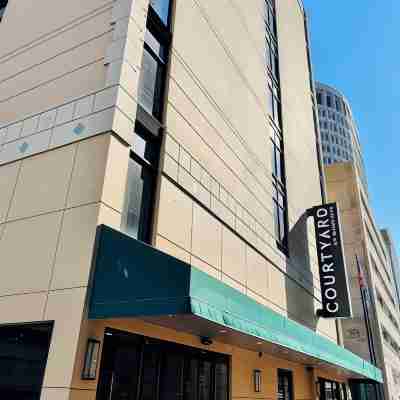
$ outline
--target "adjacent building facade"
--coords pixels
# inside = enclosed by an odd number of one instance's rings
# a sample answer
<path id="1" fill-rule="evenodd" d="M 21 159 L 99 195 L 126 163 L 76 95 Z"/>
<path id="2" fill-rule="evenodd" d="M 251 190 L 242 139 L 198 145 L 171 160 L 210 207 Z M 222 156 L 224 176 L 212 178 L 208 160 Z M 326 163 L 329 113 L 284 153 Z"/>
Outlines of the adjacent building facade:
<path id="1" fill-rule="evenodd" d="M 71 0 L 67 2 L 29 0 L 0 2 L 0 38 L 0 70 L 0 398 L 37 400 L 106 400 L 243 399 L 256 398 L 348 400 L 350 383 L 354 391 L 359 379 L 382 383 L 381 371 L 340 345 L 335 321 L 317 317 L 321 296 L 313 223 L 307 219 L 307 209 L 322 203 L 315 111 L 304 10 L 298 0 L 205 1 L 197 0 Z M 391 302 L 382 286 L 382 295 L 387 303 Z"/>
<path id="2" fill-rule="evenodd" d="M 397 399 L 400 388 L 400 329 L 399 306 L 397 292 L 396 281 L 393 271 L 394 258 L 386 244 L 387 240 L 378 228 L 368 201 L 368 197 L 357 168 L 353 163 L 338 163 L 325 167 L 328 196 L 330 201 L 337 202 L 341 210 L 343 229 L 344 246 L 347 262 L 354 318 L 341 321 L 345 347 L 367 360 L 377 363 L 384 370 L 385 380 L 385 391 L 387 399 Z"/>

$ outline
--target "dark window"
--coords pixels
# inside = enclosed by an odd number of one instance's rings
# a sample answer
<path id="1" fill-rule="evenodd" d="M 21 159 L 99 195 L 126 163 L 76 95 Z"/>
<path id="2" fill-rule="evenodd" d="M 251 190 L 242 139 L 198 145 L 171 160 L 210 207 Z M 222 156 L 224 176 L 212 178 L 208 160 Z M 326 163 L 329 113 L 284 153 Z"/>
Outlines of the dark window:
<path id="1" fill-rule="evenodd" d="M 340 98 L 336 97 L 335 96 L 336 110 L 340 112 L 341 110 L 341 102 Z"/>
<path id="2" fill-rule="evenodd" d="M 320 105 L 322 105 L 322 94 L 321 92 L 317 92 L 317 103 Z"/>
<path id="3" fill-rule="evenodd" d="M 319 379 L 319 386 L 320 396 L 321 400 L 347 400 L 347 387 L 343 384 L 333 381 L 323 379 Z"/>
<path id="4" fill-rule="evenodd" d="M 39 400 L 50 344 L 52 331 L 52 324 L 27 324 L 16 326 L 5 326 L 0 328 L 0 399 L 26 400 Z"/>
<path id="5" fill-rule="evenodd" d="M 328 107 L 332 107 L 332 97 L 329 95 L 328 94 L 326 98 L 327 100 L 327 105 Z"/>
<path id="6" fill-rule="evenodd" d="M 151 1 L 147 19 L 142 62 L 138 88 L 138 101 L 141 107 L 149 114 L 158 120 L 162 122 L 163 113 L 165 86 L 166 88 L 166 72 L 169 59 L 169 55 L 171 39 L 171 35 L 169 19 L 171 5 L 171 1 L 158 0 L 156 1 Z"/>
<path id="7" fill-rule="evenodd" d="M 105 333 L 97 396 L 97 400 L 224 400 L 228 400 L 229 390 L 229 367 L 227 357 L 216 353 L 203 351 L 185 346 L 148 338 L 123 332 L 107 329 Z"/>
<path id="8" fill-rule="evenodd" d="M 138 88 L 138 107 L 133 149 L 129 163 L 124 209 L 121 229 L 133 237 L 146 242 L 151 242 L 151 230 L 157 173 L 162 135 L 161 123 L 163 119 L 164 105 L 164 98 L 166 83 L 166 74 L 169 57 L 171 39 L 170 22 L 171 0 L 151 0 L 147 19 L 142 62 Z"/>
<path id="9" fill-rule="evenodd" d="M 273 176 L 279 183 L 283 185 L 283 157 L 281 149 L 281 143 L 280 139 L 277 134 L 275 134 L 275 138 L 271 139 L 272 155 L 271 160 L 272 158 L 272 170 Z"/>
<path id="10" fill-rule="evenodd" d="M 275 236 L 278 244 L 282 249 L 287 249 L 287 230 L 286 199 L 284 194 L 279 187 L 275 187 L 274 190 L 273 206 L 274 208 L 275 232 Z"/>
<path id="11" fill-rule="evenodd" d="M 145 41 L 138 91 L 138 99 L 139 103 L 149 114 L 153 115 L 156 119 L 161 120 L 162 118 L 166 73 L 166 67 L 168 60 L 168 47 L 161 41 L 160 37 L 157 37 L 156 30 L 152 31 L 149 27 L 145 34 Z"/>
<path id="12" fill-rule="evenodd" d="M 266 35 L 266 64 L 268 68 L 268 70 L 272 75 L 275 79 L 279 79 L 279 69 L 277 52 L 276 47 L 273 40 L 270 37 L 270 35 Z"/>
<path id="13" fill-rule="evenodd" d="M 0 0 L 0 23 L 4 15 L 8 2 L 8 0 Z"/>
<path id="14" fill-rule="evenodd" d="M 266 26 L 270 33 L 271 33 L 276 36 L 276 32 L 275 11 L 274 4 L 273 0 L 265 0 L 265 13 L 264 17 Z"/>
<path id="15" fill-rule="evenodd" d="M 150 4 L 153 9 L 155 12 L 159 17 L 164 24 L 164 25 L 168 26 L 169 25 L 171 4 L 170 0 L 150 0 Z"/>
<path id="16" fill-rule="evenodd" d="M 279 369 L 278 372 L 278 386 L 277 395 L 278 393 L 277 399 L 280 400 L 293 400 L 294 397 L 293 392 L 293 376 L 291 371 L 283 370 Z"/>
<path id="17" fill-rule="evenodd" d="M 279 98 L 279 94 L 278 90 L 275 85 L 271 83 L 271 84 L 268 88 L 268 111 L 277 126 L 280 127 L 281 123 L 281 108 Z"/>
<path id="18" fill-rule="evenodd" d="M 266 54 L 268 70 L 272 76 L 269 80 L 267 88 L 267 101 L 268 113 L 273 121 L 271 128 L 271 164 L 272 178 L 274 190 L 273 198 L 275 234 L 278 247 L 286 254 L 288 250 L 287 240 L 288 226 L 285 173 L 284 163 L 282 129 L 281 101 L 279 71 L 279 53 L 276 38 L 276 19 L 274 1 L 270 0 L 265 0 L 265 7 L 266 31 Z"/>
<path id="19" fill-rule="evenodd" d="M 159 142 L 157 138 L 154 138 L 137 124 L 133 152 L 129 161 L 127 182 L 125 196 L 124 209 L 122 219 L 122 230 L 131 236 L 139 240 L 146 242 L 150 242 L 152 217 L 159 153 Z"/>

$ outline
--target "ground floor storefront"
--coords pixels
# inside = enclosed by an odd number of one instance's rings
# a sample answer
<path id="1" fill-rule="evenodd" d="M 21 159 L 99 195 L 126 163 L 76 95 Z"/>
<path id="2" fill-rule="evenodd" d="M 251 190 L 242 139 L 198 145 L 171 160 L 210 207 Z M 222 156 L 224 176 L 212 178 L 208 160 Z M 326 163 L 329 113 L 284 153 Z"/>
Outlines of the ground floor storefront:
<path id="1" fill-rule="evenodd" d="M 341 371 L 329 370 L 306 364 L 294 355 L 284 350 L 275 354 L 253 351 L 222 342 L 224 331 L 218 338 L 205 343 L 204 338 L 136 320 L 125 320 L 85 321 L 76 359 L 73 381 L 71 385 L 75 390 L 70 399 L 89 400 L 225 400 L 233 399 L 322 400 L 373 400 L 373 385 L 369 384 L 369 391 L 348 379 L 348 375 Z M 0 398 L 18 400 L 39 400 L 41 386 L 51 339 L 51 324 L 23 324 L 0 328 Z M 88 363 L 88 340 L 98 345 Z M 93 375 L 84 376 L 89 370 Z"/>
<path id="2" fill-rule="evenodd" d="M 374 396 L 375 385 L 383 382 L 381 371 L 331 340 L 269 308 L 205 273 L 179 260 L 107 227 L 102 227 L 98 239 L 89 291 L 81 299 L 82 308 L 71 311 L 76 297 L 62 292 L 57 294 L 64 311 L 51 314 L 54 318 L 49 321 L 38 323 L 26 321 L 16 322 L 12 325 L 0 325 L 0 399 L 25 400 L 240 400 L 384 400 Z"/>

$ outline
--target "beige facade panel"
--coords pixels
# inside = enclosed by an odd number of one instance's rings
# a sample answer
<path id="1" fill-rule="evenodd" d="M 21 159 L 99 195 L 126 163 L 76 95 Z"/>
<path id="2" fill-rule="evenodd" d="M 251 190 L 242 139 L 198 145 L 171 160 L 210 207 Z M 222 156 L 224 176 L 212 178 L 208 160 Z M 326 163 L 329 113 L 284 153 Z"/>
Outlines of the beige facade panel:
<path id="1" fill-rule="evenodd" d="M 2 167 L 0 177 L 0 194 L 1 192 L 0 201 L 0 224 L 5 221 L 9 212 L 10 205 L 17 181 L 18 176 L 20 169 L 20 163 L 18 162 Z"/>
<path id="2" fill-rule="evenodd" d="M 8 220 L 33 216 L 43 213 L 60 210 L 65 207 L 72 169 L 73 168 L 76 146 L 69 146 L 71 147 L 49 152 L 27 159 L 23 162 L 11 207 Z"/>
<path id="3" fill-rule="evenodd" d="M 52 339 L 47 364 L 43 385 L 44 387 L 67 388 L 71 385 L 73 369 L 79 336 L 83 310 L 86 294 L 86 288 L 73 288 L 49 293 L 44 318 L 45 321 L 55 321 Z"/>
<path id="4" fill-rule="evenodd" d="M 4 296 L 0 297 L 0 306 L 1 324 L 15 324 L 23 322 L 39 321 L 43 319 L 44 312 L 47 300 L 47 292 L 37 293 L 21 294 L 13 296 Z"/>
<path id="5" fill-rule="evenodd" d="M 50 285 L 51 290 L 64 289 L 85 286 L 88 284 L 96 230 L 97 222 L 99 215 L 99 205 L 94 204 L 66 210 L 63 217 L 62 227 L 59 238 L 59 243 L 55 259 L 54 270 Z"/>
<path id="6" fill-rule="evenodd" d="M 0 285 L 0 296 L 39 292 L 48 290 L 52 272 L 54 259 L 54 251 L 56 247 L 62 219 L 62 213 L 52 213 L 8 223 L 6 225 L 3 232 L 0 243 L 0 251 L 3 266 L 7 267 L 7 273 L 3 274 Z"/>
<path id="7" fill-rule="evenodd" d="M 70 188 L 67 203 L 67 208 L 75 207 L 99 201 L 102 197 L 103 185 L 105 176 L 106 162 L 108 155 L 110 135 L 102 135 L 79 143 L 75 157 L 74 168 L 72 174 Z"/>

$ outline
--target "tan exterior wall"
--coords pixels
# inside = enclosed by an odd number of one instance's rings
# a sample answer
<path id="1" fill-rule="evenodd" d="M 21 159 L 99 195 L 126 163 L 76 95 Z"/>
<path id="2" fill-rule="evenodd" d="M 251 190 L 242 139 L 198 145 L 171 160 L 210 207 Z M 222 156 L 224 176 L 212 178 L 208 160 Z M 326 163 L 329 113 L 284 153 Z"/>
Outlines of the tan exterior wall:
<path id="1" fill-rule="evenodd" d="M 70 388 L 72 374 L 90 272 L 96 225 L 104 223 L 119 229 L 127 169 L 128 147 L 109 134 L 93 138 L 1 167 L 1 193 L 8 193 L 7 199 L 2 196 L 0 230 L 0 246 L 2 277 L 0 288 L 0 323 L 5 324 L 38 321 L 55 321 L 53 335 L 44 383 L 43 398 L 62 399 L 61 388 Z M 114 172 L 112 180 L 108 179 L 110 168 Z"/>
<path id="2" fill-rule="evenodd" d="M 270 128 L 268 123 L 264 47 L 263 1 L 259 0 L 244 3 L 239 1 L 206 2 L 177 0 L 175 13 L 172 56 L 166 120 L 165 153 L 155 242 L 158 247 L 204 270 L 262 303 L 336 340 L 335 324 L 326 320 L 316 320 L 314 316 L 319 304 L 320 292 L 314 240 L 311 226 L 306 224 L 304 216 L 306 209 L 321 202 L 315 139 L 303 16 L 296 0 L 278 1 L 278 35 L 280 48 L 284 136 L 289 208 L 291 257 L 287 258 L 278 250 L 275 242 L 272 203 L 272 181 L 270 141 Z"/>
<path id="3" fill-rule="evenodd" d="M 2 40 L 0 46 L 0 122 L 6 123 L 43 110 L 98 90 L 104 87 L 105 77 L 104 59 L 107 47 L 112 42 L 112 30 L 110 24 L 113 2 L 100 0 L 58 2 L 45 0 L 38 6 L 36 1 L 28 0 L 23 2 L 10 2 L 4 19 L 0 26 L 0 33 L 3 38 L 8 37 L 13 40 Z"/>
<path id="4" fill-rule="evenodd" d="M 136 113 L 137 95 L 137 85 L 143 49 L 144 26 L 147 16 L 148 0 L 121 0 L 113 1 L 91 0 L 83 2 L 76 0 L 60 5 L 51 1 L 42 1 L 39 6 L 34 1 L 10 2 L 0 26 L 0 35 L 14 39 L 0 42 L 0 165 L 108 131 L 114 131 L 127 142 L 131 142 Z"/>
<path id="5" fill-rule="evenodd" d="M 8 324 L 41 321 L 54 321 L 54 328 L 41 399 L 57 400 L 69 398 L 75 356 L 85 305 L 96 227 L 103 222 L 119 230 L 126 182 L 129 149 L 136 112 L 136 90 L 142 55 L 144 29 L 149 1 L 129 0 L 107 1 L 98 0 L 59 2 L 50 1 L 36 2 L 28 0 L 23 2 L 10 1 L 0 27 L 0 35 L 14 40 L 1 40 L 0 48 L 0 246 L 2 278 L 0 286 L 0 324 Z"/>
<path id="6" fill-rule="evenodd" d="M 344 346 L 365 359 L 370 360 L 364 310 L 362 305 L 356 259 L 356 255 L 364 272 L 365 280 L 370 290 L 371 302 L 369 308 L 369 313 L 372 323 L 375 350 L 378 361 L 385 375 L 385 390 L 390 400 L 396 394 L 399 388 L 398 372 L 400 367 L 400 358 L 397 352 L 383 337 L 383 330 L 387 331 L 396 343 L 400 345 L 400 319 L 397 311 L 398 306 L 393 277 L 391 271 L 390 258 L 370 208 L 364 187 L 356 169 L 352 163 L 343 163 L 325 167 L 328 195 L 329 200 L 338 202 L 341 212 L 344 243 L 354 318 L 349 320 L 343 320 L 341 324 L 343 330 Z M 388 308 L 393 316 L 393 321 L 388 317 Z M 378 297 L 382 298 L 384 306 L 379 302 Z"/>

